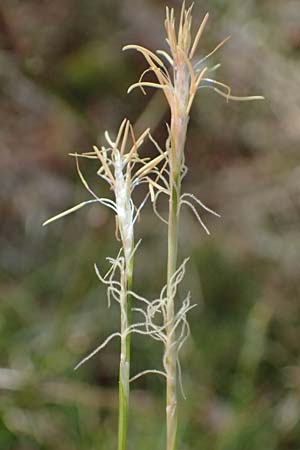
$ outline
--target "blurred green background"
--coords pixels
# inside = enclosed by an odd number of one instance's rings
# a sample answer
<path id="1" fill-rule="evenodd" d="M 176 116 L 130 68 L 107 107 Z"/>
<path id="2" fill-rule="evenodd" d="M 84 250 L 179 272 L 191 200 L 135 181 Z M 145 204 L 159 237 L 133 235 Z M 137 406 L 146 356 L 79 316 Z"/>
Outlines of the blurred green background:
<path id="1" fill-rule="evenodd" d="M 125 115 L 135 123 L 137 132 L 150 125 L 162 146 L 166 135 L 167 110 L 163 96 L 149 92 L 147 98 L 137 90 L 127 97 L 126 88 L 139 77 L 146 65 L 140 55 L 120 50 L 125 43 L 139 43 L 152 49 L 165 48 L 163 24 L 165 2 L 152 0 L 0 0 L 0 206 L 1 215 L 0 256 L 0 450 L 107 450 L 116 448 L 117 406 L 118 342 L 114 342 L 75 373 L 72 368 L 109 334 L 118 328 L 118 307 L 107 309 L 105 292 L 94 274 L 93 263 L 97 262 L 104 272 L 107 267 L 106 256 L 115 256 L 118 250 L 114 235 L 114 219 L 108 210 L 97 207 L 88 208 L 42 229 L 41 222 L 88 197 L 76 174 L 73 159 L 67 156 L 70 151 L 88 151 L 93 143 L 102 143 L 104 129 L 115 130 Z M 183 213 L 181 228 L 180 259 L 192 255 L 181 292 L 191 289 L 193 301 L 199 304 L 190 314 L 191 335 L 182 352 L 183 380 L 187 399 L 180 401 L 179 450 L 299 450 L 300 434 L 300 294 L 300 167 L 300 6 L 298 0 L 202 0 L 195 2 L 194 20 L 197 24 L 207 10 L 212 14 L 198 54 L 203 55 L 230 33 L 232 39 L 212 60 L 212 64 L 222 63 L 217 78 L 231 85 L 235 95 L 263 94 L 267 101 L 252 103 L 228 103 L 211 91 L 201 91 L 193 107 L 186 156 L 190 171 L 185 180 L 185 190 L 193 192 L 222 215 L 221 219 L 203 215 L 212 234 L 208 238 L 190 214 Z M 164 382 L 154 376 L 147 376 L 132 384 L 131 411 L 128 450 L 164 449 Z M 137 255 L 135 290 L 155 298 L 164 283 L 166 257 L 165 226 L 154 217 L 150 205 L 145 209 L 136 233 L 144 240 Z M 142 369 L 160 367 L 162 348 L 151 341 L 139 337 L 132 340 L 133 374 Z M 83 165 L 86 176 L 94 182 L 92 166 Z M 180 2 L 169 0 L 169 6 L 179 7 Z M 153 150 L 149 144 L 144 151 L 150 154 Z M 99 182 L 97 193 L 105 187 Z"/>

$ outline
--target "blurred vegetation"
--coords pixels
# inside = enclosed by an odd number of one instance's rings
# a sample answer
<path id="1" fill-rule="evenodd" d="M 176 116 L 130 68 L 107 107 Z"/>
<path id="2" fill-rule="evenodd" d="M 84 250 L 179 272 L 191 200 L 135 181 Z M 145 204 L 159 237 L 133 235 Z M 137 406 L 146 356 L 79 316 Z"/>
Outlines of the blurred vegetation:
<path id="1" fill-rule="evenodd" d="M 163 22 L 165 2 L 156 0 L 41 0 L 2 0 L 0 6 L 0 172 L 1 247 L 0 260 L 0 450 L 107 450 L 116 448 L 118 344 L 114 343 L 75 373 L 72 367 L 118 326 L 118 309 L 107 309 L 105 292 L 94 274 L 92 264 L 96 262 L 105 269 L 105 257 L 117 254 L 113 218 L 105 209 L 88 208 L 45 229 L 40 226 L 45 219 L 85 198 L 69 152 L 87 150 L 92 143 L 100 142 L 105 129 L 115 130 L 124 115 L 135 121 L 138 130 L 151 125 L 159 142 L 164 142 L 166 106 L 162 97 L 151 93 L 146 97 L 137 91 L 127 97 L 126 89 L 143 70 L 143 60 L 138 55 L 120 52 L 123 44 L 134 42 L 153 48 L 164 47 Z M 208 9 L 212 15 L 203 42 L 203 55 L 225 36 L 231 33 L 232 39 L 213 61 L 222 63 L 219 80 L 229 83 L 237 94 L 263 94 L 267 100 L 258 104 L 228 104 L 213 93 L 201 91 L 193 110 L 186 159 L 190 170 L 185 187 L 222 214 L 222 220 L 207 218 L 212 234 L 208 239 L 191 217 L 186 214 L 182 222 L 181 257 L 192 255 L 184 289 L 191 289 L 193 300 L 200 305 L 190 314 L 192 334 L 182 353 L 183 379 L 187 400 L 181 401 L 179 447 L 183 450 L 299 450 L 300 386 L 300 282 L 300 185 L 299 181 L 300 107 L 300 9 L 298 0 L 236 1 L 203 0 L 195 2 L 195 17 L 200 19 Z M 162 380 L 148 376 L 133 384 L 129 449 L 164 448 L 164 386 Z M 155 297 L 163 284 L 166 255 L 164 245 L 165 227 L 154 218 L 150 208 L 145 210 L 138 232 L 144 243 L 137 256 L 135 290 Z M 161 365 L 161 349 L 150 341 L 133 338 L 133 372 Z M 168 1 L 170 7 L 179 5 L 178 1 Z M 89 177 L 89 166 L 82 167 Z"/>

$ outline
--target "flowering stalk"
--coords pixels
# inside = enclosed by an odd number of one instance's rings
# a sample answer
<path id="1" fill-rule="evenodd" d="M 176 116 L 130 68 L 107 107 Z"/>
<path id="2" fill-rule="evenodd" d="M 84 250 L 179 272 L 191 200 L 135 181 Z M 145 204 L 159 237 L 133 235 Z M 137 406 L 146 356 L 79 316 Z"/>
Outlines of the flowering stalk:
<path id="1" fill-rule="evenodd" d="M 133 261 L 136 248 L 134 242 L 134 225 L 146 198 L 137 209 L 132 201 L 132 193 L 136 186 L 142 183 L 148 182 L 149 174 L 156 171 L 156 165 L 166 157 L 163 153 L 151 161 L 147 158 L 141 159 L 138 155 L 137 151 L 149 133 L 149 128 L 136 140 L 131 124 L 128 120 L 124 120 L 119 129 L 116 140 L 112 140 L 107 131 L 105 135 L 109 147 L 93 148 L 93 152 L 75 154 L 77 168 L 81 181 L 92 196 L 92 199 L 83 202 L 55 216 L 44 223 L 45 225 L 79 209 L 88 204 L 96 202 L 109 207 L 116 214 L 116 237 L 121 240 L 121 251 L 116 259 L 107 258 L 111 265 L 110 271 L 103 277 L 95 264 L 95 270 L 98 277 L 107 287 L 109 305 L 112 298 L 118 302 L 120 307 L 120 332 L 113 333 L 98 347 L 78 364 L 77 368 L 87 361 L 106 345 L 114 337 L 120 337 L 119 396 L 119 413 L 118 450 L 126 450 L 128 422 L 129 390 L 130 374 L 130 337 L 132 332 L 145 333 L 139 329 L 145 323 L 140 323 L 136 325 L 131 323 L 131 307 L 133 268 Z M 107 198 L 99 198 L 90 187 L 84 177 L 79 166 L 78 157 L 94 159 L 102 164 L 97 174 L 109 184 L 114 194 L 114 200 Z M 131 135 L 132 142 L 130 150 L 126 149 L 128 142 L 129 135 Z M 114 279 L 118 270 L 119 274 L 118 280 Z"/>
<path id="2" fill-rule="evenodd" d="M 181 194 L 181 188 L 182 180 L 187 170 L 185 164 L 184 151 L 190 112 L 194 98 L 198 90 L 205 88 L 211 89 L 228 100 L 252 100 L 259 99 L 263 97 L 240 97 L 232 96 L 230 87 L 216 80 L 206 77 L 210 70 L 206 62 L 228 39 L 223 40 L 210 53 L 200 60 L 195 60 L 195 53 L 208 19 L 208 14 L 206 14 L 193 40 L 191 31 L 192 19 L 192 7 L 186 9 L 183 1 L 178 28 L 176 30 L 174 10 L 166 7 L 166 16 L 165 25 L 167 36 L 167 42 L 170 52 L 159 50 L 155 53 L 143 47 L 136 45 L 128 45 L 123 49 L 134 49 L 140 52 L 145 58 L 149 66 L 142 75 L 139 81 L 131 86 L 128 92 L 139 86 L 144 94 L 146 86 L 161 89 L 164 93 L 169 105 L 171 117 L 166 146 L 168 162 L 168 174 L 169 178 L 166 190 L 166 181 L 161 189 L 157 186 L 158 192 L 163 192 L 169 194 L 168 237 L 167 297 L 165 354 L 164 359 L 167 383 L 166 392 L 166 421 L 167 425 L 166 442 L 166 450 L 172 450 L 176 449 L 177 421 L 178 348 L 179 342 L 174 331 L 176 318 L 175 301 L 176 290 L 172 288 L 174 278 L 177 268 L 177 260 L 180 210 L 183 205 L 188 206 L 194 213 L 205 230 L 209 234 L 197 210 L 197 206 L 217 215 L 192 194 Z M 150 82 L 144 80 L 144 76 L 151 71 L 158 81 Z"/>
<path id="3" fill-rule="evenodd" d="M 114 166 L 114 180 L 111 184 L 114 190 L 117 210 L 117 226 L 120 233 L 124 255 L 124 270 L 121 271 L 121 277 L 120 281 L 121 285 L 120 298 L 121 319 L 120 323 L 121 339 L 119 376 L 119 416 L 118 439 L 118 450 L 125 450 L 127 442 L 129 395 L 130 361 L 130 334 L 125 334 L 131 323 L 131 302 L 129 292 L 132 288 L 133 268 L 134 246 L 134 206 L 131 197 L 132 190 L 131 179 L 131 163 L 130 158 L 123 157 L 130 125 L 129 121 L 124 121 L 123 124 L 125 129 L 121 149 L 119 152 L 118 147 L 119 143 L 117 138 L 116 142 L 111 142 L 112 146 L 112 159 Z M 103 156 L 99 153 L 99 158 L 103 158 L 102 163 L 107 176 L 110 177 L 109 168 Z M 119 132 L 119 136 L 121 136 L 122 126 Z M 136 151 L 135 145 L 131 148 Z"/>

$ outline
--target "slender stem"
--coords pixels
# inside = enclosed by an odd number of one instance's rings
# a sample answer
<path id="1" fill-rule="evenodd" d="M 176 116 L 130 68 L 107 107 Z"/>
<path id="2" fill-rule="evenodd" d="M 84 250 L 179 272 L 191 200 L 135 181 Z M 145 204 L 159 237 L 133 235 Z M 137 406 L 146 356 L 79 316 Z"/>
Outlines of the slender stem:
<path id="1" fill-rule="evenodd" d="M 180 191 L 180 177 L 177 177 L 177 183 L 173 186 L 169 203 L 168 247 L 168 276 L 167 293 L 168 297 L 167 310 L 167 321 L 169 325 L 167 329 L 166 356 L 167 387 L 166 392 L 166 411 L 167 433 L 166 439 L 167 441 L 166 450 L 174 450 L 176 446 L 177 424 L 177 377 L 175 336 L 171 332 L 174 320 L 174 299 L 172 291 L 172 285 L 171 281 L 173 275 L 176 270 L 178 239 L 179 217 L 178 210 Z"/>
<path id="2" fill-rule="evenodd" d="M 130 261 L 121 277 L 122 290 L 121 295 L 121 349 L 119 375 L 119 417 L 118 440 L 118 450 L 126 450 L 127 444 L 128 422 L 129 396 L 130 363 L 130 334 L 125 334 L 126 331 L 131 323 L 131 299 L 127 292 L 132 289 L 133 269 L 133 257 L 131 257 Z"/>
<path id="3" fill-rule="evenodd" d="M 174 105 L 171 109 L 170 145 L 169 152 L 170 176 L 171 195 L 169 201 L 168 242 L 167 294 L 168 298 L 167 309 L 167 319 L 168 327 L 166 331 L 167 337 L 165 360 L 167 376 L 166 403 L 166 422 L 167 426 L 166 445 L 166 450 L 175 450 L 176 446 L 177 430 L 177 346 L 175 333 L 173 331 L 175 311 L 175 300 L 172 285 L 172 279 L 177 267 L 177 261 L 179 230 L 179 219 L 181 188 L 181 172 L 184 162 L 184 152 L 189 116 L 187 112 L 187 107 L 189 95 L 189 76 L 185 64 L 178 64 L 174 70 L 175 88 L 175 100 Z"/>

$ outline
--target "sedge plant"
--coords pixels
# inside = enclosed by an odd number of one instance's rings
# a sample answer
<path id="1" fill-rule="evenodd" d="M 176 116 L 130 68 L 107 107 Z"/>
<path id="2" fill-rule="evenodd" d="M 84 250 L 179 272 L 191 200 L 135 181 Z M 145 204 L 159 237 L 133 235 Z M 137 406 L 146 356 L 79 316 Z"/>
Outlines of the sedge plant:
<path id="1" fill-rule="evenodd" d="M 119 390 L 119 414 L 118 437 L 118 450 L 125 450 L 127 441 L 130 371 L 130 338 L 132 333 L 146 334 L 144 322 L 134 324 L 131 320 L 132 312 L 131 298 L 135 295 L 132 290 L 134 259 L 134 255 L 139 243 L 135 246 L 134 239 L 134 227 L 141 210 L 148 196 L 144 200 L 137 208 L 132 197 L 133 190 L 139 185 L 148 181 L 151 173 L 158 173 L 156 167 L 166 156 L 162 153 L 152 160 L 148 158 L 141 158 L 138 153 L 139 148 L 149 134 L 149 129 L 145 130 L 137 139 L 134 134 L 133 128 L 129 121 L 125 119 L 121 124 L 115 140 L 106 131 L 105 136 L 108 146 L 93 147 L 93 151 L 80 154 L 70 154 L 76 158 L 77 171 L 84 186 L 90 194 L 92 198 L 73 207 L 47 220 L 44 225 L 48 224 L 80 209 L 86 205 L 96 203 L 106 206 L 114 212 L 116 221 L 116 236 L 121 242 L 121 248 L 117 258 L 107 258 L 111 268 L 103 277 L 97 265 L 94 266 L 96 274 L 102 283 L 107 286 L 108 306 L 113 298 L 119 305 L 120 311 L 120 330 L 110 335 L 104 342 L 81 361 L 74 369 L 77 369 L 107 345 L 115 337 L 120 337 Z M 101 165 L 97 172 L 101 179 L 107 182 L 114 194 L 114 198 L 101 198 L 91 189 L 80 168 L 79 158 L 85 158 L 95 160 Z M 132 141 L 128 148 L 129 136 Z"/>
<path id="2" fill-rule="evenodd" d="M 122 122 L 115 140 L 106 132 L 106 145 L 99 148 L 94 146 L 93 151 L 81 154 L 74 153 L 78 174 L 83 184 L 92 197 L 46 221 L 45 225 L 76 211 L 88 204 L 97 203 L 108 207 L 114 212 L 116 219 L 116 236 L 121 242 L 121 249 L 116 258 L 107 258 L 111 268 L 102 276 L 99 269 L 95 264 L 96 275 L 107 288 L 108 305 L 114 299 L 120 306 L 120 330 L 113 333 L 99 346 L 78 364 L 77 368 L 101 350 L 115 337 L 120 337 L 118 450 L 127 450 L 128 415 L 130 383 L 146 373 L 162 374 L 166 380 L 166 450 L 175 450 L 177 434 L 177 396 L 178 386 L 182 387 L 179 353 L 189 333 L 187 314 L 193 307 L 189 292 L 181 302 L 178 297 L 178 287 L 184 276 L 188 258 L 178 265 L 178 250 L 180 215 L 182 207 L 187 205 L 208 235 L 209 231 L 200 215 L 200 208 L 218 217 L 217 213 L 208 207 L 192 193 L 183 192 L 182 183 L 188 169 L 185 163 L 185 146 L 191 108 L 197 92 L 201 89 L 210 89 L 228 100 L 259 100 L 261 96 L 240 97 L 232 95 L 229 86 L 215 79 L 210 75 L 218 66 L 210 67 L 210 58 L 227 42 L 227 37 L 203 58 L 197 59 L 197 52 L 209 15 L 205 15 L 194 36 L 192 34 L 192 7 L 186 8 L 184 1 L 177 27 L 174 10 L 166 8 L 165 26 L 167 38 L 168 51 L 160 50 L 154 52 L 136 44 L 125 45 L 124 50 L 134 49 L 143 55 L 148 65 L 138 81 L 128 88 L 128 92 L 139 87 L 145 95 L 145 88 L 155 88 L 163 91 L 170 109 L 170 120 L 167 126 L 167 137 L 163 151 L 151 135 L 149 128 L 136 139 L 131 123 L 126 119 Z M 134 228 L 140 212 L 148 197 L 152 200 L 154 213 L 168 226 L 166 283 L 157 299 L 150 301 L 133 291 L 132 286 L 135 253 L 139 244 L 134 243 Z M 130 342 L 132 333 L 147 335 L 162 342 L 164 346 L 163 370 L 152 369 L 145 370 L 134 376 L 130 376 Z M 100 166 L 97 172 L 100 178 L 108 183 L 113 193 L 113 198 L 100 198 L 91 188 L 82 173 L 79 163 L 80 158 L 95 159 Z M 147 136 L 160 154 L 154 159 L 141 158 L 138 151 Z M 134 189 L 141 184 L 147 184 L 150 189 L 143 202 L 136 208 L 132 196 Z M 168 219 L 164 218 L 158 211 L 157 200 L 162 193 L 168 197 Z M 144 78 L 150 71 L 155 77 L 156 81 L 148 81 Z M 141 319 L 137 321 L 132 320 L 133 313 L 139 314 Z"/>
<path id="3" fill-rule="evenodd" d="M 186 8 L 183 1 L 178 27 L 176 26 L 174 9 L 166 8 L 166 15 L 165 26 L 169 51 L 159 50 L 155 52 L 136 44 L 124 46 L 124 50 L 135 49 L 143 55 L 148 65 L 137 83 L 133 84 L 127 92 L 139 87 L 145 94 L 145 88 L 149 87 L 162 90 L 170 107 L 170 122 L 168 126 L 168 136 L 166 142 L 166 147 L 168 166 L 168 180 L 164 182 L 158 190 L 157 195 L 162 192 L 167 194 L 169 198 L 169 211 L 167 223 L 168 229 L 168 252 L 166 294 L 167 298 L 165 319 L 166 323 L 165 350 L 164 361 L 166 373 L 166 450 L 172 450 L 176 449 L 177 423 L 178 352 L 182 343 L 176 336 L 177 315 L 175 301 L 176 291 L 174 287 L 174 276 L 176 279 L 180 213 L 182 206 L 188 206 L 193 212 L 207 233 L 209 233 L 198 212 L 197 207 L 201 207 L 216 215 L 216 213 L 208 208 L 191 193 L 182 193 L 182 181 L 187 171 L 184 155 L 187 131 L 191 109 L 195 96 L 200 89 L 211 89 L 228 100 L 259 100 L 262 96 L 240 97 L 231 95 L 231 90 L 229 86 L 209 76 L 210 68 L 208 59 L 229 39 L 226 38 L 204 57 L 198 60 L 196 53 L 208 19 L 209 15 L 205 15 L 194 37 L 192 35 L 192 7 Z M 151 71 L 155 77 L 156 81 L 146 81 L 145 77 Z"/>

